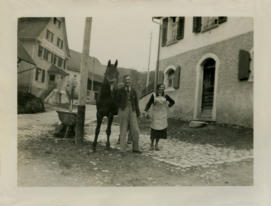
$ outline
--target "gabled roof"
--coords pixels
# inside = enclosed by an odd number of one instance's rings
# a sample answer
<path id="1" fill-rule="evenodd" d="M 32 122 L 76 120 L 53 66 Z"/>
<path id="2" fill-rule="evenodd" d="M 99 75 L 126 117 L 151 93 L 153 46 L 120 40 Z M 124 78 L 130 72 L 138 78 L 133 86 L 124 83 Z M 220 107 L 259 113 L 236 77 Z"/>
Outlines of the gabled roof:
<path id="1" fill-rule="evenodd" d="M 48 73 L 59 74 L 65 76 L 70 75 L 68 73 L 54 65 L 55 64 L 52 64 L 49 69 L 48 72 Z"/>
<path id="2" fill-rule="evenodd" d="M 21 39 L 33 39 L 37 38 L 50 21 L 50 18 L 45 18 L 19 18 L 18 21 L 18 37 Z"/>
<path id="3" fill-rule="evenodd" d="M 67 34 L 66 25 L 65 18 L 63 17 L 61 18 L 59 18 L 63 21 L 64 31 L 64 41 L 66 42 L 65 46 L 66 45 L 67 56 L 71 57 L 70 52 L 70 50 L 68 44 Z"/>
<path id="4" fill-rule="evenodd" d="M 19 59 L 31 64 L 36 65 L 34 61 L 28 53 L 21 42 L 18 39 L 17 50 L 17 55 Z"/>
<path id="5" fill-rule="evenodd" d="M 36 39 L 49 23 L 52 17 L 41 17 L 31 18 L 26 17 L 22 18 L 19 18 L 18 21 L 18 39 L 22 39 L 20 40 L 27 39 Z M 62 17 L 58 19 L 60 19 L 63 21 L 64 41 L 66 42 L 65 46 L 66 45 L 67 56 L 71 57 L 70 56 L 70 53 L 68 45 L 67 35 L 65 19 L 66 18 Z"/>
<path id="6" fill-rule="evenodd" d="M 104 74 L 106 70 L 106 66 L 102 65 L 98 59 L 94 57 L 90 57 L 89 55 L 87 62 L 88 69 L 89 73 L 89 79 L 93 78 L 92 77 L 92 72 L 93 66 L 95 70 L 94 73 L 94 80 L 102 82 L 103 80 Z M 69 59 L 67 69 L 71 71 L 78 72 L 78 73 L 80 72 L 81 54 L 82 53 L 72 50 L 70 50 L 71 58 Z"/>

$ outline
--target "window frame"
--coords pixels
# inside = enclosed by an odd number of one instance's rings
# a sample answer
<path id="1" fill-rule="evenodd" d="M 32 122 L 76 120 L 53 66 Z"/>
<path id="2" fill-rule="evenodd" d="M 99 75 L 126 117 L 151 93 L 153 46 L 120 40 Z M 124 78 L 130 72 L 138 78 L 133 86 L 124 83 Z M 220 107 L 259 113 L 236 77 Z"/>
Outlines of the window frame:
<path id="1" fill-rule="evenodd" d="M 169 46 L 175 44 L 181 40 L 184 39 L 185 27 L 185 17 L 183 16 L 171 16 L 169 17 L 162 18 L 162 35 L 161 33 L 162 39 L 161 37 L 162 41 L 161 47 Z M 182 21 L 182 24 L 180 24 L 180 21 Z M 182 25 L 182 28 L 180 28 L 180 25 Z M 181 31 L 181 32 L 179 31 L 180 29 Z"/>
<path id="2" fill-rule="evenodd" d="M 165 91 L 175 91 L 176 89 L 174 87 L 174 83 L 176 70 L 176 66 L 175 65 L 171 65 L 167 67 L 164 71 L 164 82 L 163 82 L 165 86 Z M 168 82 L 169 78 L 167 77 L 169 77 L 168 72 L 171 70 L 173 70 L 172 79 L 172 84 L 169 88 Z"/>
<path id="3" fill-rule="evenodd" d="M 43 58 L 43 55 L 44 47 L 40 45 L 38 45 L 38 57 Z"/>

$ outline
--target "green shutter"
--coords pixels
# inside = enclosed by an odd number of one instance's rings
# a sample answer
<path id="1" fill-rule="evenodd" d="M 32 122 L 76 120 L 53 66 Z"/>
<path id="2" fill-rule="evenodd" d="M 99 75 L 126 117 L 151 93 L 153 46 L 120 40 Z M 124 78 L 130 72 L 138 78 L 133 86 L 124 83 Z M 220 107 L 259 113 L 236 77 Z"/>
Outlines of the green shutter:
<path id="1" fill-rule="evenodd" d="M 180 40 L 184 38 L 184 28 L 185 18 L 183 17 L 179 17 L 179 19 L 177 31 L 177 40 Z"/>
<path id="2" fill-rule="evenodd" d="M 167 31 L 168 23 L 168 19 L 166 18 L 167 19 L 163 19 L 162 30 L 162 47 L 165 46 L 166 46 L 167 40 Z"/>
<path id="3" fill-rule="evenodd" d="M 177 66 L 174 77 L 174 88 L 177 89 L 179 88 L 180 84 L 180 74 L 181 70 L 180 66 Z"/>
<path id="4" fill-rule="evenodd" d="M 201 19 L 202 21 L 201 17 L 193 17 L 193 32 L 197 33 L 201 32 Z"/>
<path id="5" fill-rule="evenodd" d="M 240 81 L 244 80 L 248 80 L 249 76 L 250 67 L 249 69 L 250 63 L 250 54 L 249 52 L 244 50 L 240 50 L 239 53 L 239 65 L 238 78 Z"/>

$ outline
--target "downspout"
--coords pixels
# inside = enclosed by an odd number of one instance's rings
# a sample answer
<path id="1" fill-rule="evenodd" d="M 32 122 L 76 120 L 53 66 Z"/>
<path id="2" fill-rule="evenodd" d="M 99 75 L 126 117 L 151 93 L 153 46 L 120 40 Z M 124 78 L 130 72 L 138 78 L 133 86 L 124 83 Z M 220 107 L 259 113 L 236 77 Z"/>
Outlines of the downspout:
<path id="1" fill-rule="evenodd" d="M 156 88 L 158 83 L 159 69 L 159 65 L 160 53 L 160 49 L 161 39 L 160 41 L 161 35 L 162 25 L 160 19 L 159 22 L 155 21 L 153 17 L 152 19 L 152 22 L 158 24 L 159 26 L 158 42 L 157 58 L 156 63 L 155 79 L 154 80 L 154 92 L 156 92 Z"/>

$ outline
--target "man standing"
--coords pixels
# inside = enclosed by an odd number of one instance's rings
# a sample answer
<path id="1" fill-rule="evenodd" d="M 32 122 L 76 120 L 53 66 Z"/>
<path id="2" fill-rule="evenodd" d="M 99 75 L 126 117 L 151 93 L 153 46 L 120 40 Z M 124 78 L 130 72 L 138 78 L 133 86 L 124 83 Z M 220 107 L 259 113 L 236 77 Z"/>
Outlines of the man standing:
<path id="1" fill-rule="evenodd" d="M 118 115 L 120 119 L 120 140 L 121 152 L 125 152 L 126 150 L 126 138 L 128 129 L 128 125 L 130 131 L 133 138 L 132 143 L 133 141 L 133 152 L 136 153 L 141 153 L 139 150 L 138 139 L 139 141 L 139 130 L 137 118 L 140 116 L 140 112 L 138 102 L 137 94 L 135 90 L 131 87 L 131 79 L 129 75 L 125 75 L 123 78 L 124 86 L 118 90 L 117 99 L 118 104 L 119 102 L 119 108 Z"/>

